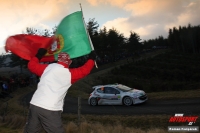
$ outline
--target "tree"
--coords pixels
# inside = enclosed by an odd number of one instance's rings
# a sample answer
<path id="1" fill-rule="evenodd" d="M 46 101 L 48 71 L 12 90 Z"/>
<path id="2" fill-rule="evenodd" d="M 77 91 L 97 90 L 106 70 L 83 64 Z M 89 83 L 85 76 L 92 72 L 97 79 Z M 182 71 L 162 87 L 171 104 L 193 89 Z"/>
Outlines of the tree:
<path id="1" fill-rule="evenodd" d="M 172 29 L 169 29 L 168 41 L 170 49 L 171 48 L 173 48 L 173 44 L 172 46 L 173 42 L 173 34 Z"/>
<path id="2" fill-rule="evenodd" d="M 128 39 L 128 43 L 127 41 L 128 46 L 129 47 L 127 47 L 129 52 L 132 54 L 133 53 L 138 55 L 142 50 L 142 44 L 139 42 L 141 41 L 140 36 L 136 33 L 132 31 L 130 33 L 130 37 Z"/>
<path id="3" fill-rule="evenodd" d="M 4 54 L 0 55 L 0 66 L 1 68 L 4 64 L 5 59 L 6 61 L 6 55 L 2 55 Z"/>
<path id="4" fill-rule="evenodd" d="M 108 32 L 106 26 L 105 28 L 105 25 L 103 29 L 100 29 L 98 36 L 99 40 L 98 47 L 99 49 L 105 51 L 107 49 L 108 45 L 108 39 L 107 35 L 108 37 Z"/>
<path id="5" fill-rule="evenodd" d="M 105 59 L 108 52 L 107 46 L 108 48 L 108 43 L 107 39 L 108 41 L 107 35 L 108 33 L 106 27 L 103 27 L 105 28 L 99 30 L 98 36 L 96 38 L 97 41 L 93 42 L 93 44 L 95 48 L 95 50 L 99 58 L 98 57 L 97 60 L 98 62 L 98 58 L 100 60 L 107 60 Z"/>
<path id="6" fill-rule="evenodd" d="M 87 24 L 87 29 L 90 36 L 91 37 L 96 36 L 94 35 L 98 35 L 98 31 L 99 23 L 98 25 L 97 20 L 96 22 L 94 17 L 93 19 L 89 19 L 89 22 Z"/>
<path id="7" fill-rule="evenodd" d="M 108 44 L 107 48 L 109 51 L 109 56 L 110 56 L 112 61 L 116 61 L 118 57 L 118 55 L 119 57 L 121 52 L 122 54 L 122 46 L 123 46 L 125 42 L 125 38 L 124 35 L 119 33 L 119 31 L 118 31 L 114 28 L 110 29 L 109 30 L 107 36 L 107 43 L 108 41 L 107 45 Z"/>
<path id="8" fill-rule="evenodd" d="M 9 62 L 9 66 L 11 67 L 20 66 L 21 72 L 22 74 L 22 68 L 27 68 L 27 65 L 28 61 L 23 59 L 16 55 L 15 54 L 11 54 L 10 56 L 11 62 Z"/>
<path id="9" fill-rule="evenodd" d="M 89 23 L 88 21 L 86 28 L 87 26 L 87 30 L 91 39 L 92 42 L 95 49 L 98 49 L 99 43 L 98 31 L 99 23 L 98 25 L 97 20 L 96 22 L 94 17 L 93 19 L 89 19 Z"/>
<path id="10" fill-rule="evenodd" d="M 54 26 L 51 30 L 47 29 L 41 30 L 29 27 L 26 28 L 25 34 L 34 35 L 38 35 L 48 37 L 50 37 L 54 35 L 56 31 L 57 27 L 58 26 Z"/>

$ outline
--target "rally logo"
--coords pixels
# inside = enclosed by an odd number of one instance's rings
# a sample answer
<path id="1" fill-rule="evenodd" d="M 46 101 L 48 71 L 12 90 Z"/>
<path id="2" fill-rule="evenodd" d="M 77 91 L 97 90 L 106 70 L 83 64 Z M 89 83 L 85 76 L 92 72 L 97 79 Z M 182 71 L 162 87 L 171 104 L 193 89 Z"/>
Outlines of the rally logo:
<path id="1" fill-rule="evenodd" d="M 175 114 L 175 116 L 171 116 L 169 120 L 170 123 L 186 123 L 187 121 L 188 125 L 192 125 L 197 121 L 198 117 L 199 116 L 184 116 L 184 114 Z"/>
<path id="2" fill-rule="evenodd" d="M 47 54 L 45 55 L 50 56 L 58 53 L 63 49 L 64 45 L 64 40 L 63 36 L 59 34 L 58 36 L 57 34 L 57 37 L 53 44 L 47 49 Z"/>

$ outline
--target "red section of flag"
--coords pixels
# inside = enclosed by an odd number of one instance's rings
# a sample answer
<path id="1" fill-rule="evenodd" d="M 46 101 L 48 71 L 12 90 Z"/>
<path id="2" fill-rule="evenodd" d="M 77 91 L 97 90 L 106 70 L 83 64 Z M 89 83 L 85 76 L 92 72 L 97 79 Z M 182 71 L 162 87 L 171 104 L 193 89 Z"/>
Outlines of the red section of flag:
<path id="1" fill-rule="evenodd" d="M 29 60 L 36 55 L 37 52 L 39 48 L 46 48 L 50 47 L 51 44 L 55 41 L 55 37 L 45 37 L 37 35 L 17 34 L 19 35 L 17 35 L 11 36 L 7 38 L 5 48 L 6 52 L 10 51 L 11 52 L 14 54 L 15 54 L 24 59 Z M 51 58 L 53 57 L 47 57 L 47 59 L 51 59 L 50 61 L 55 61 Z"/>
<path id="2" fill-rule="evenodd" d="M 55 59 L 54 55 L 50 55 L 52 56 L 47 56 L 41 57 L 43 58 L 39 61 L 42 62 L 50 62 L 55 61 Z"/>

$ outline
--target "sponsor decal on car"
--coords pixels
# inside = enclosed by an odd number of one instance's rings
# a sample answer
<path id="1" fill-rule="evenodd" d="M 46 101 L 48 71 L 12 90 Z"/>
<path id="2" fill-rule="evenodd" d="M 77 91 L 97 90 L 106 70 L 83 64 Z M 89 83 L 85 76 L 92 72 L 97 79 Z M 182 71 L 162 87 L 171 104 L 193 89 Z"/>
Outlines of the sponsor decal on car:
<path id="1" fill-rule="evenodd" d="M 106 96 L 106 95 L 101 98 L 103 99 L 114 100 L 118 100 L 120 96 Z"/>

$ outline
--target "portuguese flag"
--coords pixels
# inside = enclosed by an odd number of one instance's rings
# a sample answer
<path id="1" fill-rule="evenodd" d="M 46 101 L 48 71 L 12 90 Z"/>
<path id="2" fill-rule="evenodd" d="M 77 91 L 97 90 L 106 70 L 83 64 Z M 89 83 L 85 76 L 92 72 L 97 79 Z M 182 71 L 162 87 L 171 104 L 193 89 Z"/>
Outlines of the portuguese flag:
<path id="1" fill-rule="evenodd" d="M 24 59 L 29 60 L 36 54 L 38 49 L 42 47 L 47 49 L 47 53 L 41 60 L 41 62 L 49 62 L 57 60 L 58 54 L 58 53 L 63 52 L 67 52 L 70 56 L 71 59 L 78 57 L 89 54 L 93 48 L 92 43 L 86 29 L 84 19 L 83 21 L 83 16 L 82 11 L 77 11 L 63 18 L 59 25 L 58 25 L 55 36 L 51 37 L 43 37 L 35 35 L 27 35 L 21 34 L 13 36 L 11 36 L 7 39 L 5 47 L 6 51 L 10 51 Z M 30 38 L 34 38 L 35 39 L 30 39 Z"/>
<path id="2" fill-rule="evenodd" d="M 70 56 L 71 59 L 85 55 L 89 54 L 91 51 L 92 50 L 91 45 L 91 41 L 86 29 L 84 20 L 83 19 L 82 11 L 78 11 L 76 12 L 71 14 L 65 17 L 60 23 L 57 28 L 56 34 L 57 40 L 48 50 L 47 54 L 43 59 L 42 57 L 42 61 L 55 60 L 57 60 L 58 54 L 58 53 L 63 52 L 67 52 Z"/>

